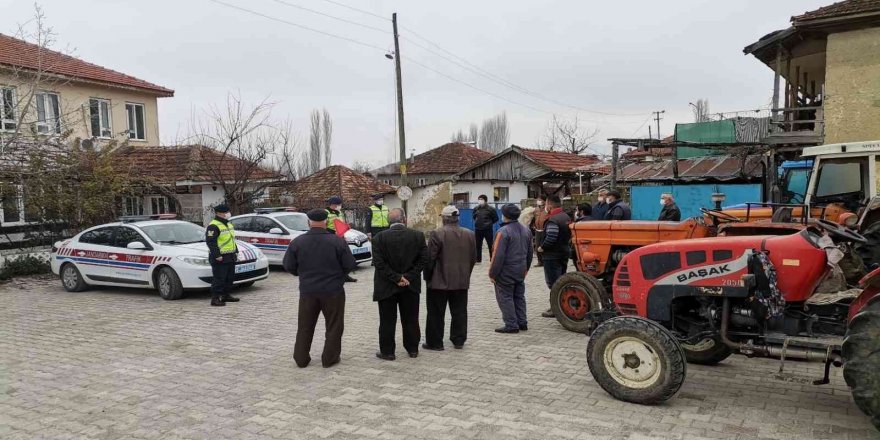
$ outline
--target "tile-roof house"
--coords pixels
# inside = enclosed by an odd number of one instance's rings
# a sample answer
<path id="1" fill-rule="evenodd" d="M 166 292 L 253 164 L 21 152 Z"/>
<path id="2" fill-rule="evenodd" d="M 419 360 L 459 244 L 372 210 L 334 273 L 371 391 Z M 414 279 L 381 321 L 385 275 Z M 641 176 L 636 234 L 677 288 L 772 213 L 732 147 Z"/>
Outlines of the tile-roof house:
<path id="1" fill-rule="evenodd" d="M 415 156 L 407 161 L 408 184 L 412 187 L 417 187 L 429 185 L 448 179 L 463 170 L 492 157 L 492 153 L 467 144 L 454 142 L 445 144 Z M 370 172 L 380 181 L 392 185 L 399 185 L 399 163 L 392 163 Z"/>
<path id="2" fill-rule="evenodd" d="M 851 17 L 860 15 L 864 17 L 880 15 L 880 0 L 847 0 L 842 1 L 791 17 L 791 21 L 795 26 L 816 23 L 820 21 L 829 21 L 843 17 Z"/>
<path id="3" fill-rule="evenodd" d="M 371 195 L 395 193 L 395 188 L 344 166 L 334 165 L 323 169 L 309 176 L 300 179 L 292 184 L 290 194 L 293 198 L 294 205 L 302 209 L 326 206 L 326 200 L 333 196 L 342 197 L 344 207 L 366 207 L 372 203 Z"/>
<path id="4" fill-rule="evenodd" d="M 119 162 L 132 176 L 143 176 L 151 181 L 160 184 L 177 186 L 195 184 L 219 183 L 219 181 L 236 182 L 246 179 L 250 181 L 278 181 L 284 179 L 278 173 L 256 165 L 249 161 L 200 145 L 188 145 L 184 146 L 136 147 L 123 148 L 119 152 Z"/>

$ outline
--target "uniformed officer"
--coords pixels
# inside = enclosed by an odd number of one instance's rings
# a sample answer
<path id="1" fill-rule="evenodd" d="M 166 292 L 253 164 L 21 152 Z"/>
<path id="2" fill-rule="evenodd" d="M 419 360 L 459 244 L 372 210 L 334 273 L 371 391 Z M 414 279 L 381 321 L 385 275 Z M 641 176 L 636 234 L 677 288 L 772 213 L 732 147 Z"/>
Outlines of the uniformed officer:
<path id="1" fill-rule="evenodd" d="M 380 232 L 387 230 L 390 224 L 388 218 L 389 210 L 388 206 L 384 206 L 384 196 L 381 194 L 372 195 L 373 203 L 369 208 L 370 209 L 367 223 L 369 226 L 368 230 L 369 230 L 371 238 Z"/>
<path id="2" fill-rule="evenodd" d="M 335 224 L 334 220 L 339 219 L 344 221 L 344 216 L 341 211 L 342 206 L 342 199 L 338 196 L 332 196 L 327 200 L 328 206 L 326 209 L 328 215 L 327 220 L 327 229 L 331 231 L 335 232 Z"/>
<path id="3" fill-rule="evenodd" d="M 229 208 L 224 203 L 214 207 L 215 217 L 209 224 L 206 230 L 206 243 L 209 249 L 209 259 L 212 270 L 212 284 L 211 289 L 212 295 L 211 306 L 225 306 L 227 302 L 236 302 L 240 300 L 230 295 L 233 286 L 236 262 L 238 250 L 235 240 L 233 226 L 228 220 L 231 216 Z"/>

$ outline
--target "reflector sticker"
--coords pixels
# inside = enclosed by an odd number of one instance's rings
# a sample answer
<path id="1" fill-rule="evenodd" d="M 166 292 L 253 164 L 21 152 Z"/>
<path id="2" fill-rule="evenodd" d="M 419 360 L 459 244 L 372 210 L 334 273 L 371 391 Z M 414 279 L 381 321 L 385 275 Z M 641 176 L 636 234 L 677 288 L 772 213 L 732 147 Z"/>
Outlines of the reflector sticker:
<path id="1" fill-rule="evenodd" d="M 800 266 L 800 260 L 796 259 L 783 259 L 782 265 L 786 266 Z"/>

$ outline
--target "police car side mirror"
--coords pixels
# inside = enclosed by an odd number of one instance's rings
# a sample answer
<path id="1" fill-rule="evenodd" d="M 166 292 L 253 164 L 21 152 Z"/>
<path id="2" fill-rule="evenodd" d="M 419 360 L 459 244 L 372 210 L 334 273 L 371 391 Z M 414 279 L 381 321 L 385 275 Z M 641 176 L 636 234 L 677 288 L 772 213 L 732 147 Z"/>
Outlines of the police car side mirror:
<path id="1" fill-rule="evenodd" d="M 142 250 L 146 249 L 146 245 L 143 242 L 139 241 L 134 241 L 129 243 L 126 247 L 129 249 Z"/>
<path id="2" fill-rule="evenodd" d="M 284 231 L 281 229 L 276 227 L 269 229 L 269 233 L 272 234 L 280 235 L 284 235 Z"/>

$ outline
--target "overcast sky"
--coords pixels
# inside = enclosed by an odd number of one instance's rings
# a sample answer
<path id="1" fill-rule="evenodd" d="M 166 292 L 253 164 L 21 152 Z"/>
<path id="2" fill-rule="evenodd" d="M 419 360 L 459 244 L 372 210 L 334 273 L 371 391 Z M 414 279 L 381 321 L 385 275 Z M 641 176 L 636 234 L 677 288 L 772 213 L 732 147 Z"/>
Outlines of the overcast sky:
<path id="1" fill-rule="evenodd" d="M 279 119 L 290 118 L 303 140 L 307 141 L 309 111 L 326 107 L 334 121 L 333 162 L 349 165 L 356 160 L 382 164 L 392 157 L 395 141 L 394 63 L 382 55 L 393 48 L 390 15 L 397 11 L 401 27 L 407 149 L 418 153 L 447 142 L 454 131 L 503 111 L 508 113 L 512 144 L 534 146 L 552 114 L 575 117 L 600 130 L 599 150 L 605 150 L 607 137 L 647 136 L 650 111 L 665 110 L 660 133 L 671 134 L 675 123 L 693 120 L 688 102 L 708 98 L 712 112 L 753 109 L 768 106 L 772 92 L 772 71 L 754 58 L 742 55 L 742 48 L 771 31 L 787 27 L 791 16 L 828 4 L 832 0 L 716 1 L 555 1 L 447 0 L 443 2 L 374 0 L 221 0 L 262 14 L 361 42 L 356 44 L 241 11 L 207 0 L 40 0 L 48 21 L 57 35 L 56 49 L 71 49 L 79 58 L 174 89 L 176 97 L 160 99 L 160 133 L 163 143 L 173 143 L 184 130 L 192 112 L 224 103 L 228 91 L 239 91 L 246 101 L 255 103 L 266 97 L 277 103 L 272 114 Z M 0 32 L 10 34 L 33 15 L 33 4 L 23 0 L 0 0 Z M 495 78 L 483 77 L 424 50 L 418 44 L 450 58 L 459 57 Z M 294 7 L 301 6 L 366 26 L 357 26 Z M 345 8 L 339 2 L 373 13 L 378 17 Z"/>

